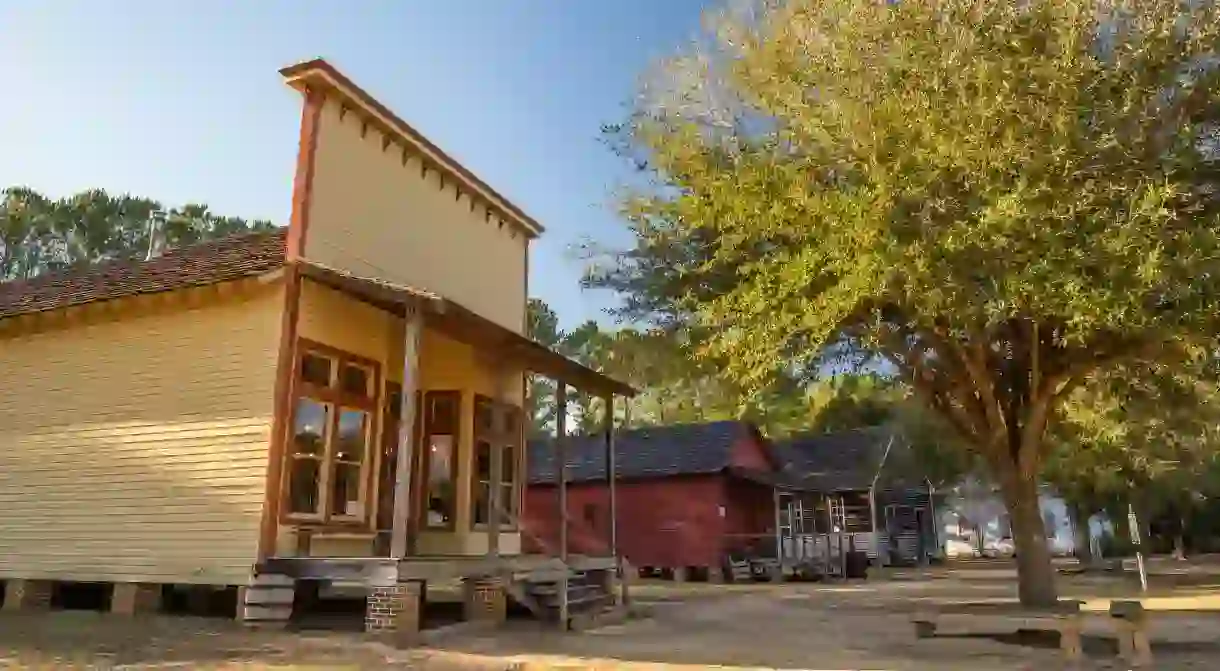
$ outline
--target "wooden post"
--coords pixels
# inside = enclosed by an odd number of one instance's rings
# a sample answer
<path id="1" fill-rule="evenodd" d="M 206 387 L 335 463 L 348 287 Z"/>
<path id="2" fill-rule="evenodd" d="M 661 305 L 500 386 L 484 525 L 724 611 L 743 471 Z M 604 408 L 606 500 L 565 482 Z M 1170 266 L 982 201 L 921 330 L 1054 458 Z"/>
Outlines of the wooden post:
<path id="1" fill-rule="evenodd" d="M 561 629 L 566 630 L 569 625 L 569 573 L 567 565 L 568 555 L 567 473 L 566 466 L 566 442 L 567 396 L 566 382 L 557 379 L 556 398 L 556 463 L 558 486 L 560 560 L 564 566 L 560 582 L 559 607 L 559 623 Z"/>
<path id="2" fill-rule="evenodd" d="M 783 539 L 781 531 L 781 526 L 782 514 L 780 504 L 780 496 L 778 488 L 773 488 L 773 494 L 774 524 L 775 522 L 774 536 L 776 552 L 776 559 L 782 563 L 784 556 Z M 789 518 L 789 525 L 791 525 L 791 518 Z"/>
<path id="3" fill-rule="evenodd" d="M 604 422 L 608 491 L 609 521 L 609 547 L 612 557 L 618 558 L 617 543 L 617 529 L 616 454 L 614 436 L 614 398 L 612 394 L 608 394 L 605 398 L 606 408 L 605 406 Z"/>
<path id="4" fill-rule="evenodd" d="M 390 557 L 396 559 L 406 558 L 408 547 L 408 525 L 411 513 L 411 468 L 414 454 L 416 396 L 419 389 L 419 354 L 422 325 L 422 317 L 415 306 L 408 306 L 405 314 L 403 376 L 398 439 L 399 445 L 397 456 L 393 505 L 393 515 Z"/>
<path id="5" fill-rule="evenodd" d="M 826 549 L 826 564 L 824 569 L 828 576 L 831 572 L 833 559 L 833 551 L 831 545 L 831 539 L 835 537 L 835 527 L 833 510 L 830 493 L 823 496 L 827 513 L 827 526 L 826 541 L 825 545 Z"/>
<path id="6" fill-rule="evenodd" d="M 619 558 L 617 562 L 620 572 L 619 587 L 620 591 L 619 600 L 620 605 L 625 606 L 630 604 L 629 586 L 632 579 L 639 576 L 625 559 Z M 614 537 L 616 558 L 618 558 L 617 540 L 616 499 L 616 487 L 612 480 L 611 497 L 611 521 Z M 624 416 L 623 425 L 625 429 L 630 426 L 631 416 L 631 408 L 630 397 L 623 398 Z"/>
<path id="7" fill-rule="evenodd" d="M 497 366 L 494 370 L 494 403 L 492 408 L 493 436 L 494 443 L 491 445 L 488 502 L 488 539 L 487 556 L 495 558 L 500 555 L 499 545 L 500 541 L 501 513 L 499 496 L 503 479 L 503 459 L 504 439 L 508 438 L 506 425 L 508 417 L 505 400 L 505 371 L 503 367 Z"/>
<path id="8" fill-rule="evenodd" d="M 878 522 L 876 500 L 876 482 L 875 479 L 873 483 L 870 487 L 868 493 L 870 516 L 871 539 L 870 540 L 874 553 L 879 567 L 888 563 L 883 561 L 880 544 L 880 536 L 878 530 Z"/>

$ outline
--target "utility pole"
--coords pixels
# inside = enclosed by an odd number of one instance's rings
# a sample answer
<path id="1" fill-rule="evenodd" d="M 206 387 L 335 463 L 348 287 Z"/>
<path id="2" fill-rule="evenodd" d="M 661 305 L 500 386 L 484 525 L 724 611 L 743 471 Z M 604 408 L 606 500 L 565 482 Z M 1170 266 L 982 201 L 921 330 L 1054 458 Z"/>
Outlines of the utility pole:
<path id="1" fill-rule="evenodd" d="M 1128 512 L 1129 534 L 1132 542 L 1136 549 L 1137 566 L 1141 585 L 1141 591 L 1146 593 L 1148 588 L 1146 570 L 1141 545 L 1141 540 L 1137 517 L 1133 504 L 1128 502 Z"/>
<path id="2" fill-rule="evenodd" d="M 165 215 L 163 211 L 158 209 L 150 213 L 148 225 L 148 245 L 145 260 L 149 260 L 153 258 L 157 252 L 156 239 L 159 232 L 164 227 L 160 225 L 164 219 Z"/>

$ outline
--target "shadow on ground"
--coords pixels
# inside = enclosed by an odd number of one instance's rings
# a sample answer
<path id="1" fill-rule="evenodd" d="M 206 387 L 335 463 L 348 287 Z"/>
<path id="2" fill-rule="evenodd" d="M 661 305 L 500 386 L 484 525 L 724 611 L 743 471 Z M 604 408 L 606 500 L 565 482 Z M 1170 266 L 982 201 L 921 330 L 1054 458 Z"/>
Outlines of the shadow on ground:
<path id="1" fill-rule="evenodd" d="M 291 668 L 298 665 L 333 668 L 387 668 L 385 656 L 360 647 L 320 643 L 286 632 L 249 631 L 233 621 L 172 616 L 124 618 L 107 614 L 83 612 L 56 612 L 52 613 L 0 613 L 0 668 L 87 669 L 129 665 L 141 668 L 174 668 L 183 669 L 272 667 Z"/>

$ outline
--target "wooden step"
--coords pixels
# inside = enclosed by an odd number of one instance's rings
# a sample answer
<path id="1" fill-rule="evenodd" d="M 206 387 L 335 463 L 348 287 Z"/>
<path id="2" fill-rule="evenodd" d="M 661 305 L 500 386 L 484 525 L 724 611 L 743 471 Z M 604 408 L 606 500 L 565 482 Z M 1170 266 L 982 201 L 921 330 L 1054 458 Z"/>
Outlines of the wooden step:
<path id="1" fill-rule="evenodd" d="M 554 583 L 559 582 L 567 575 L 569 583 L 587 579 L 587 574 L 583 571 L 577 571 L 560 567 L 544 567 L 526 572 L 522 572 L 514 575 L 514 579 L 524 582 L 531 583 Z"/>
<path id="2" fill-rule="evenodd" d="M 583 587 L 569 589 L 568 594 L 568 599 L 569 603 L 575 603 L 591 594 L 600 592 L 605 593 L 595 586 L 581 586 Z M 559 601 L 560 591 L 551 591 L 549 592 L 534 592 L 530 593 L 541 603 L 550 606 L 557 606 Z"/>
<path id="3" fill-rule="evenodd" d="M 582 595 L 569 598 L 569 607 L 580 606 L 582 610 L 587 609 L 592 606 L 613 601 L 615 595 L 602 591 L 592 592 Z"/>

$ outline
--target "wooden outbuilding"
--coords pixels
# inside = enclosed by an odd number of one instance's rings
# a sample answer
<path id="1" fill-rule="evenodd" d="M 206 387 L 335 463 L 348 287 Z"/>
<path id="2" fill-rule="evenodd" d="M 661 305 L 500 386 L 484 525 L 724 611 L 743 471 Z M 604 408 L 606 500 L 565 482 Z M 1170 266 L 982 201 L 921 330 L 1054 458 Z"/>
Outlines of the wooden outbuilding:
<path id="1" fill-rule="evenodd" d="M 774 532 L 775 514 L 772 487 L 742 476 L 743 472 L 769 472 L 776 469 L 763 437 L 754 426 L 736 420 L 621 430 L 617 432 L 618 551 L 635 566 L 673 571 L 680 577 L 691 571 L 719 577 L 725 548 L 735 536 L 766 540 Z M 567 490 L 568 532 L 573 552 L 601 554 L 609 523 L 608 470 L 600 437 L 570 437 L 567 442 Z M 531 441 L 529 448 L 529 485 L 524 506 L 528 528 L 543 542 L 558 538 L 560 526 L 556 452 L 552 440 Z"/>
<path id="2" fill-rule="evenodd" d="M 877 564 L 913 563 L 925 560 L 934 546 L 931 503 L 924 489 L 884 470 L 888 452 L 905 449 L 900 436 L 883 427 L 838 433 L 799 435 L 772 443 L 756 427 L 738 420 L 629 429 L 617 432 L 617 548 L 633 566 L 676 576 L 703 575 L 717 581 L 748 560 L 756 575 L 808 573 L 821 576 L 845 575 L 847 555 L 853 551 Z M 531 533 L 523 542 L 546 546 L 564 529 L 559 510 L 567 509 L 566 533 L 574 552 L 601 553 L 607 534 L 607 473 L 602 438 L 568 437 L 566 449 L 566 506 L 560 504 L 556 451 L 551 440 L 531 441 L 524 519 Z"/>

